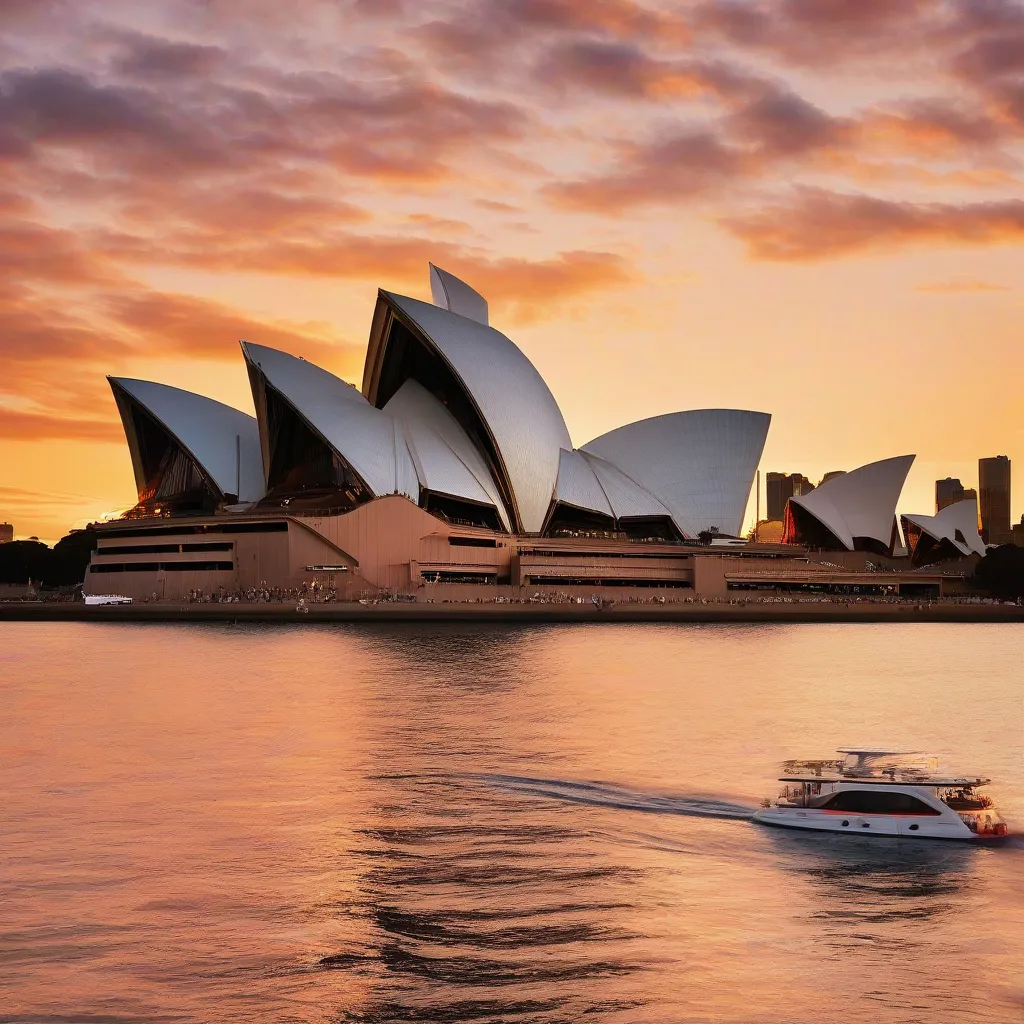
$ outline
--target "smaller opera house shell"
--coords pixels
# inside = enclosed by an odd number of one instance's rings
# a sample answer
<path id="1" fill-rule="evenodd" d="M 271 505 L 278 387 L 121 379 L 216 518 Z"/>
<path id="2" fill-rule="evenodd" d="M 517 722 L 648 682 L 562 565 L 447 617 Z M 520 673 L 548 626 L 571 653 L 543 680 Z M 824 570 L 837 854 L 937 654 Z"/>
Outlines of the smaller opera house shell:
<path id="1" fill-rule="evenodd" d="M 987 548 L 980 535 L 977 499 L 969 498 L 946 506 L 934 516 L 911 514 L 900 516 L 911 564 L 915 566 L 928 565 L 951 559 L 964 558 L 974 555 L 983 556 Z"/>
<path id="2" fill-rule="evenodd" d="M 896 506 L 915 456 L 906 455 L 874 462 L 827 480 L 809 493 L 790 498 L 786 505 L 783 542 L 817 549 L 859 551 L 891 557 L 899 539 L 896 517 Z"/>

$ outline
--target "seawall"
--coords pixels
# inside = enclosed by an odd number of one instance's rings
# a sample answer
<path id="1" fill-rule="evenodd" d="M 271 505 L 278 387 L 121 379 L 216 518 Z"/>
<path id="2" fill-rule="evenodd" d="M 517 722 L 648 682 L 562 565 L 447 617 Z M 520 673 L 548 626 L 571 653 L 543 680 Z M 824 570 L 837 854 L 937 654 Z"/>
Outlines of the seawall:
<path id="1" fill-rule="evenodd" d="M 87 606 L 75 603 L 0 603 L 0 623 L 15 621 L 72 621 L 132 623 L 175 622 L 389 622 L 463 622 L 518 623 L 566 622 L 754 623 L 875 622 L 1024 622 L 1024 606 L 1001 604 L 838 602 L 753 603 L 615 604 L 597 608 L 590 604 L 467 604 L 386 603 L 364 605 L 358 603 L 312 604 L 301 610 L 290 604 L 192 604 L 158 603 L 112 606 Z"/>

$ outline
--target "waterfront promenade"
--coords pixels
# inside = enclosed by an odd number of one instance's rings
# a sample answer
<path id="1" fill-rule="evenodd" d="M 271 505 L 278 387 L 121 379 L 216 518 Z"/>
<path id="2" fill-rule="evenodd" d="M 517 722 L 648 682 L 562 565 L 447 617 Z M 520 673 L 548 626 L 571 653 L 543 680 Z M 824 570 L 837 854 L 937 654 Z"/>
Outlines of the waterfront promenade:
<path id="1" fill-rule="evenodd" d="M 348 602 L 303 604 L 285 603 L 155 603 L 112 606 L 88 606 L 75 602 L 22 602 L 0 603 L 0 621 L 83 621 L 128 623 L 177 622 L 439 622 L 537 623 L 542 622 L 678 622 L 682 623 L 745 622 L 1024 622 L 1024 606 L 991 602 L 822 600 L 785 602 L 767 601 L 651 603 L 628 602 L 608 604 L 541 602 L 501 603 L 472 602 L 458 603 Z"/>

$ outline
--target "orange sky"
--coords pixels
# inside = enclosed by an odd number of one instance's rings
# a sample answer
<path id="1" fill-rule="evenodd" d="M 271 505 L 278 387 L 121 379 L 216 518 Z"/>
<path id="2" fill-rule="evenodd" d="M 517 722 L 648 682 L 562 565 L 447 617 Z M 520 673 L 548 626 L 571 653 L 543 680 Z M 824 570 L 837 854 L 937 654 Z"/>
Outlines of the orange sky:
<path id="1" fill-rule="evenodd" d="M 1008 454 L 1017 464 L 1013 518 L 1024 512 L 1024 303 L 1020 286 L 1024 232 L 1024 5 L 1008 0 L 815 0 L 652 2 L 614 0 L 250 0 L 243 5 L 222 0 L 7 0 L 0 12 L 0 514 L 20 535 L 56 539 L 72 525 L 134 502 L 133 478 L 105 373 L 161 380 L 252 410 L 237 338 L 284 347 L 357 382 L 377 286 L 427 298 L 427 259 L 464 277 L 490 300 L 492 322 L 519 343 L 550 383 L 577 445 L 623 422 L 667 411 L 718 406 L 760 409 L 774 414 L 761 469 L 821 473 L 907 452 L 918 453 L 900 509 L 932 512 L 934 478 L 953 474 L 976 486 L 978 456 Z"/>

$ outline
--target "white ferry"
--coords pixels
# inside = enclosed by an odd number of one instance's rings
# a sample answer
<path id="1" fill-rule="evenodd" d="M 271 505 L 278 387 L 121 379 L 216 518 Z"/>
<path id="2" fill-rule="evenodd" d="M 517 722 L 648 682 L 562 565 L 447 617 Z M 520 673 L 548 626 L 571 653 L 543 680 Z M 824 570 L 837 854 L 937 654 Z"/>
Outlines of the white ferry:
<path id="1" fill-rule="evenodd" d="M 974 841 L 990 841 L 1005 838 L 1009 831 L 990 798 L 977 792 L 992 780 L 972 775 L 940 774 L 937 759 L 915 752 L 875 749 L 839 748 L 842 759 L 827 761 L 787 762 L 782 769 L 788 773 L 779 778 L 785 785 L 776 801 L 766 799 L 753 820 L 767 825 L 818 831 Z"/>

